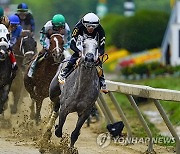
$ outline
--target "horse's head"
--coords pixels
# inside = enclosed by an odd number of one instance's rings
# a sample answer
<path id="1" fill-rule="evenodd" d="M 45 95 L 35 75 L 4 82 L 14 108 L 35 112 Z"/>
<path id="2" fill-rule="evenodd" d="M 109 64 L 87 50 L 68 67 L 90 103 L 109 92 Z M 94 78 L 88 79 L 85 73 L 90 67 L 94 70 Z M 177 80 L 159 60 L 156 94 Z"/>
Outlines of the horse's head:
<path id="1" fill-rule="evenodd" d="M 36 53 L 37 49 L 36 51 L 37 44 L 30 31 L 28 30 L 23 30 L 21 34 L 21 38 L 20 49 L 22 53 L 24 56 L 24 63 L 25 63 L 29 62 Z"/>
<path id="2" fill-rule="evenodd" d="M 8 55 L 8 43 L 4 41 L 1 41 L 0 44 L 0 61 L 4 61 Z"/>
<path id="3" fill-rule="evenodd" d="M 49 50 L 54 59 L 55 62 L 60 62 L 62 60 L 63 54 L 63 43 L 64 45 L 63 36 L 61 34 L 57 33 L 53 34 L 52 34 L 50 38 L 50 45 Z"/>
<path id="4" fill-rule="evenodd" d="M 93 67 L 95 65 L 98 58 L 98 44 L 96 39 L 88 38 L 83 41 L 83 45 L 82 58 L 85 66 L 88 67 Z"/>

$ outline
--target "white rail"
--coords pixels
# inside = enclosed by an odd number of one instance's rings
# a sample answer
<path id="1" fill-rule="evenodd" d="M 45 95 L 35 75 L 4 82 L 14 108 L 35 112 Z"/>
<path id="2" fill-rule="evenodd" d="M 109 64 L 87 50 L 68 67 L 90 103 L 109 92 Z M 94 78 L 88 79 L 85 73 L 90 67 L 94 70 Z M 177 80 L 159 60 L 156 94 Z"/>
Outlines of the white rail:
<path id="1" fill-rule="evenodd" d="M 154 153 L 152 137 L 152 135 L 151 131 L 148 126 L 135 101 L 133 97 L 134 96 L 142 97 L 147 98 L 152 100 L 157 108 L 160 114 L 168 128 L 174 138 L 176 142 L 176 154 L 180 154 L 180 140 L 175 130 L 167 116 L 164 110 L 159 101 L 159 100 L 174 101 L 180 102 L 180 91 L 174 90 L 155 88 L 153 88 L 149 86 L 138 85 L 122 83 L 123 82 L 115 82 L 107 80 L 106 81 L 109 91 L 108 95 L 115 106 L 119 114 L 127 129 L 128 137 L 131 138 L 132 136 L 131 128 L 123 111 L 113 94 L 113 92 L 125 94 L 130 102 L 132 106 L 132 107 L 136 112 L 141 123 L 150 139 L 148 147 L 146 153 Z M 115 121 L 111 112 L 107 105 L 107 104 L 101 93 L 100 93 L 98 101 L 98 103 L 104 114 L 106 118 L 108 123 L 114 123 Z"/>

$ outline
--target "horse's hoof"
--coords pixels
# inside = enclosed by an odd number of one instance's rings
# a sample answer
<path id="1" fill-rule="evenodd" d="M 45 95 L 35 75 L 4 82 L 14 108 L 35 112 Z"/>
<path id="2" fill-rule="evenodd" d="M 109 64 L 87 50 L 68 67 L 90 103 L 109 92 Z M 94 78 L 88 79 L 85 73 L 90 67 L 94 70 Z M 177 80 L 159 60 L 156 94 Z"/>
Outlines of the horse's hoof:
<path id="1" fill-rule="evenodd" d="M 56 137 L 61 138 L 62 136 L 62 132 L 57 128 L 56 127 L 55 132 Z"/>

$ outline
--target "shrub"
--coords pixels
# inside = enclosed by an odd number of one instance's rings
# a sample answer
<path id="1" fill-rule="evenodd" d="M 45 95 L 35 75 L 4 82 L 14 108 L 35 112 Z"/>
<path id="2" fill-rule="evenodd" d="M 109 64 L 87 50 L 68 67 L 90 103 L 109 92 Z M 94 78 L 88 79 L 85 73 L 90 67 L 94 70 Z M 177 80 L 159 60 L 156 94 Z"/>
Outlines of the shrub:
<path id="1" fill-rule="evenodd" d="M 157 11 L 151 11 L 149 10 L 143 11 L 144 10 L 137 12 L 134 16 L 130 17 L 126 17 L 115 15 L 112 14 L 105 17 L 102 21 L 102 23 L 106 33 L 106 44 L 107 46 L 111 45 L 115 45 L 118 48 L 122 48 L 126 49 L 131 52 L 136 52 L 158 47 L 161 45 L 162 39 L 165 31 L 169 16 L 168 14 L 163 12 Z"/>

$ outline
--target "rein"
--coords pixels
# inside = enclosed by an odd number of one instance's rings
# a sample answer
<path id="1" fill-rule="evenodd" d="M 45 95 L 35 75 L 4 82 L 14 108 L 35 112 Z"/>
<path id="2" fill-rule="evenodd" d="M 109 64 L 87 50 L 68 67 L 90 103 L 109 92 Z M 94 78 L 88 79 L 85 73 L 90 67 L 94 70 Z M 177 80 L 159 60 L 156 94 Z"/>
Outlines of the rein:
<path id="1" fill-rule="evenodd" d="M 101 56 L 102 58 L 101 58 L 102 60 L 101 60 L 102 62 L 102 64 L 105 63 L 109 58 L 108 54 L 106 53 Z M 104 58 L 106 58 L 105 60 Z M 106 56 L 106 57 L 105 57 Z"/>

